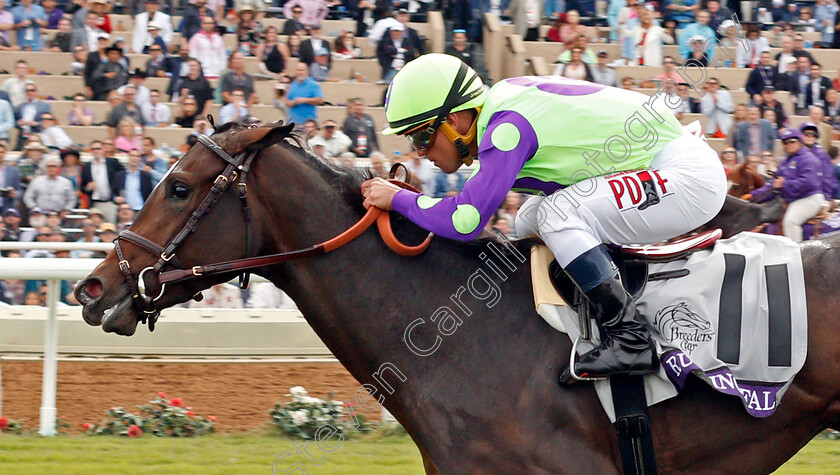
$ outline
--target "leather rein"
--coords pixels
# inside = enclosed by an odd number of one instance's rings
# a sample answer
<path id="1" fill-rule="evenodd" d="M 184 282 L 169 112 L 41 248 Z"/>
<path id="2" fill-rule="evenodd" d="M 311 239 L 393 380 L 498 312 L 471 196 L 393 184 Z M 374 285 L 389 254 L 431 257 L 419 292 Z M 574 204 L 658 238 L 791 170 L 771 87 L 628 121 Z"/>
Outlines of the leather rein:
<path id="1" fill-rule="evenodd" d="M 252 163 L 259 151 L 243 151 L 235 157 L 231 156 L 209 137 L 200 134 L 198 141 L 227 163 L 225 170 L 216 178 L 208 194 L 192 214 L 182 229 L 164 247 L 126 228 L 114 240 L 119 267 L 124 276 L 131 293 L 134 306 L 141 313 L 140 322 L 149 324 L 149 330 L 153 331 L 161 310 L 153 305 L 164 295 L 167 283 L 176 283 L 195 278 L 234 272 L 239 272 L 239 285 L 241 289 L 247 288 L 251 270 L 297 259 L 325 254 L 339 248 L 357 238 L 375 222 L 384 241 L 389 248 L 402 256 L 414 256 L 423 252 L 431 244 L 431 233 L 418 246 L 408 246 L 400 243 L 392 231 L 389 212 L 371 206 L 362 218 L 350 228 L 334 238 L 307 248 L 263 256 L 246 258 L 184 268 L 176 258 L 176 251 L 210 211 L 230 185 L 238 180 L 237 187 L 242 213 L 246 226 L 246 256 L 251 256 L 254 252 L 251 208 L 248 204 L 246 179 Z M 135 278 L 121 248 L 121 239 L 130 242 L 158 257 L 158 261 L 152 266 L 144 268 Z M 157 276 L 160 292 L 155 296 L 147 295 L 144 276 L 148 271 Z M 402 188 L 419 192 L 407 183 L 391 178 L 390 182 Z M 392 178 L 400 165 L 396 164 L 391 171 Z M 200 291 L 192 298 L 202 300 Z M 168 265 L 174 270 L 162 271 Z"/>

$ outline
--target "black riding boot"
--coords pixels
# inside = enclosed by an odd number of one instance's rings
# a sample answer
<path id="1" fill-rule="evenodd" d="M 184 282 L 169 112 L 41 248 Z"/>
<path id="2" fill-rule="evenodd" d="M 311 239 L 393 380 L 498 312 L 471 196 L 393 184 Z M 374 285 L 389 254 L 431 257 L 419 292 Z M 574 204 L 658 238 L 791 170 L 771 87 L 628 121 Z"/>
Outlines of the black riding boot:
<path id="1" fill-rule="evenodd" d="M 606 246 L 601 245 L 588 251 L 575 259 L 565 269 L 570 277 L 589 299 L 593 315 L 601 332 L 601 345 L 581 356 L 575 366 L 575 374 L 581 377 L 600 378 L 615 375 L 639 375 L 652 373 L 658 370 L 659 362 L 648 330 L 639 320 L 638 313 L 632 298 L 623 287 L 620 276 L 609 255 Z"/>

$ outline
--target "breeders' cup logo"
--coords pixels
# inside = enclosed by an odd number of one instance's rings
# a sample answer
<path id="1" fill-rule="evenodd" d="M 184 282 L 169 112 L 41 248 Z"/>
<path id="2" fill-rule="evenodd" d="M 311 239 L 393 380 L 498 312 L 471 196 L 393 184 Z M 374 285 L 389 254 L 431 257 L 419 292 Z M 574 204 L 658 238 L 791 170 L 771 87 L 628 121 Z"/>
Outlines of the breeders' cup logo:
<path id="1" fill-rule="evenodd" d="M 710 323 L 689 309 L 684 301 L 675 305 L 667 306 L 656 313 L 653 323 L 661 336 L 669 342 L 673 343 L 689 355 L 701 344 L 712 341 L 713 331 Z"/>

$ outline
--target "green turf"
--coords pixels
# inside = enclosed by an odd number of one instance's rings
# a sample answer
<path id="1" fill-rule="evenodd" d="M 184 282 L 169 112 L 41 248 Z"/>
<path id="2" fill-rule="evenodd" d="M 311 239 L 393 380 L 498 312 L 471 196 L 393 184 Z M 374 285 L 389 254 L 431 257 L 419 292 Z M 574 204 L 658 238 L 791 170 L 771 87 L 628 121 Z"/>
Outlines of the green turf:
<path id="1" fill-rule="evenodd" d="M 403 436 L 384 437 L 379 435 L 371 435 L 345 441 L 332 452 L 326 452 L 311 444 L 309 453 L 317 465 L 297 452 L 290 439 L 251 434 L 218 435 L 189 439 L 158 438 L 147 435 L 137 439 L 108 436 L 61 436 L 54 438 L 31 436 L 0 435 L 0 473 L 4 474 L 144 474 L 194 474 L 271 473 L 271 463 L 286 451 L 291 455 L 277 462 L 277 474 L 297 463 L 304 464 L 309 474 L 423 474 L 420 456 L 410 438 Z M 814 440 L 776 473 L 781 474 L 840 474 L 840 440 Z"/>

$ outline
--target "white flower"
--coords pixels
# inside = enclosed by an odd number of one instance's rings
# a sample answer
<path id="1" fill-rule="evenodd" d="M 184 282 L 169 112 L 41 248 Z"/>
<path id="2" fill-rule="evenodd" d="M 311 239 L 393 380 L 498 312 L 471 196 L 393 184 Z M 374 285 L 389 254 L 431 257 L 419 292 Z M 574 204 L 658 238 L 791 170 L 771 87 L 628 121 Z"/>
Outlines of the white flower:
<path id="1" fill-rule="evenodd" d="M 296 426 L 300 426 L 306 423 L 308 419 L 308 413 L 304 410 L 298 410 L 291 413 L 292 423 Z"/>
<path id="2" fill-rule="evenodd" d="M 300 386 L 295 386 L 290 389 L 290 391 L 291 395 L 296 396 L 303 396 L 307 394 L 307 392 L 304 387 Z"/>

